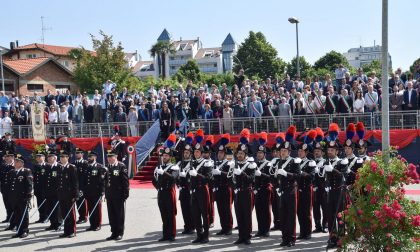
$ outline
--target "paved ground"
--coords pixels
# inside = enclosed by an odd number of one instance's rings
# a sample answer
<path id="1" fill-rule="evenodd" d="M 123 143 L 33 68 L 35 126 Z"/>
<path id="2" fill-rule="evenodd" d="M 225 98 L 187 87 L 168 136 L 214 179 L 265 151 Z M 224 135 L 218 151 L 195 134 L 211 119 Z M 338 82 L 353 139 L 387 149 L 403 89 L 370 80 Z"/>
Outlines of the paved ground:
<path id="1" fill-rule="evenodd" d="M 95 232 L 84 232 L 89 224 L 84 224 L 77 227 L 78 232 L 76 237 L 71 239 L 65 238 L 58 238 L 59 233 L 55 232 L 43 231 L 47 224 L 30 224 L 30 235 L 24 239 L 9 239 L 14 234 L 9 231 L 0 231 L 0 252 L 11 251 L 76 251 L 80 252 L 85 251 L 239 251 L 237 250 L 247 251 L 325 251 L 325 247 L 327 238 L 327 234 L 315 234 L 311 240 L 303 242 L 298 241 L 293 249 L 287 249 L 279 247 L 281 236 L 280 231 L 272 232 L 270 238 L 258 239 L 253 239 L 251 246 L 239 246 L 231 244 L 237 239 L 237 231 L 234 231 L 233 236 L 223 237 L 213 235 L 220 230 L 219 221 L 216 214 L 215 228 L 211 229 L 210 243 L 205 245 L 194 245 L 190 243 L 195 237 L 195 235 L 178 235 L 177 240 L 172 243 L 161 243 L 157 242 L 161 235 L 161 221 L 156 200 L 156 191 L 152 189 L 133 189 L 130 193 L 130 197 L 127 203 L 126 228 L 124 239 L 120 241 L 104 241 L 110 234 L 105 204 L 103 208 L 103 223 L 102 230 Z M 177 223 L 178 233 L 182 231 L 183 222 L 178 201 L 178 208 Z M 0 218 L 2 221 L 5 217 L 5 212 L 1 203 L 0 206 Z M 409 189 L 419 190 L 420 186 L 417 185 Z M 39 217 L 35 214 L 31 221 L 36 221 Z M 7 226 L 4 224 L 0 224 L 0 229 L 2 230 Z M 255 211 L 254 212 L 254 231 L 256 226 Z M 419 200 L 419 195 L 410 197 Z"/>
<path id="2" fill-rule="evenodd" d="M 157 242 L 161 235 L 161 221 L 156 199 L 156 191 L 152 189 L 133 189 L 130 193 L 130 197 L 127 202 L 126 229 L 124 239 L 120 241 L 104 241 L 110 234 L 105 204 L 103 207 L 103 223 L 102 230 L 95 232 L 84 232 L 89 224 L 83 224 L 77 227 L 78 232 L 76 237 L 71 239 L 65 238 L 57 238 L 60 233 L 47 231 L 43 230 L 48 224 L 30 224 L 30 235 L 24 239 L 9 239 L 14 234 L 9 231 L 0 231 L 0 251 L 76 251 L 80 252 L 85 251 L 204 251 L 227 251 L 244 250 L 251 251 L 286 250 L 279 247 L 281 236 L 280 231 L 272 232 L 271 238 L 259 239 L 253 239 L 253 244 L 248 247 L 243 245 L 239 246 L 231 244 L 237 239 L 237 230 L 230 236 L 220 237 L 213 235 L 220 230 L 219 221 L 216 214 L 215 228 L 211 228 L 210 243 L 205 245 L 194 245 L 190 243 L 195 237 L 195 235 L 178 235 L 176 241 L 172 243 L 161 243 Z M 312 240 L 304 242 L 298 242 L 295 248 L 287 251 L 295 251 L 303 249 L 306 251 L 322 251 L 326 243 L 327 238 L 326 234 L 315 234 Z M 177 227 L 178 233 L 182 231 L 183 223 L 179 204 L 178 204 Z M 2 221 L 5 217 L 4 207 L 0 208 L 0 218 Z M 254 212 L 254 231 L 256 228 L 255 210 Z M 31 220 L 32 222 L 38 219 L 37 213 Z M 0 229 L 3 230 L 7 224 L 1 224 Z"/>

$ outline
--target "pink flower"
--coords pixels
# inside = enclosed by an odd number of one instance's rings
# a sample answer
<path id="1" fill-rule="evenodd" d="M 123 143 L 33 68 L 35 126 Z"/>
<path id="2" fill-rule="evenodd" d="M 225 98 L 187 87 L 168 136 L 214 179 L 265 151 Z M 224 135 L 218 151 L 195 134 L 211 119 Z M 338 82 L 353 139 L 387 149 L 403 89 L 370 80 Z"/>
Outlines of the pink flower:
<path id="1" fill-rule="evenodd" d="M 372 185 L 368 184 L 367 184 L 365 188 L 365 189 L 367 192 L 371 192 L 372 188 Z"/>
<path id="2" fill-rule="evenodd" d="M 376 172 L 378 168 L 378 164 L 374 161 L 371 161 L 370 166 L 371 164 L 371 169 L 373 173 L 377 173 Z"/>
<path id="3" fill-rule="evenodd" d="M 420 225 L 420 215 L 415 215 L 417 216 L 412 216 L 412 220 L 411 224 L 415 227 L 419 227 Z"/>
<path id="4" fill-rule="evenodd" d="M 405 212 L 401 212 L 400 214 L 401 218 L 406 218 L 407 216 Z"/>
<path id="5" fill-rule="evenodd" d="M 380 168 L 379 173 L 382 177 L 384 175 L 384 171 L 385 170 L 381 169 Z"/>
<path id="6" fill-rule="evenodd" d="M 394 177 L 394 176 L 390 174 L 389 176 L 388 174 L 387 181 L 388 185 L 391 185 L 393 183 Z"/>
<path id="7" fill-rule="evenodd" d="M 377 197 L 375 196 L 373 196 L 370 201 L 371 204 L 376 204 L 377 202 Z"/>
<path id="8" fill-rule="evenodd" d="M 363 213 L 364 212 L 360 209 L 358 209 L 357 212 L 358 215 L 362 215 Z"/>
<path id="9" fill-rule="evenodd" d="M 401 206 L 397 200 L 394 200 L 392 206 L 394 209 L 394 210 L 398 210 L 397 211 L 401 210 Z"/>
<path id="10" fill-rule="evenodd" d="M 389 238 L 393 237 L 392 236 L 392 234 L 390 233 L 386 233 L 386 237 Z"/>
<path id="11" fill-rule="evenodd" d="M 342 214 L 340 213 L 338 213 L 337 216 L 337 218 L 342 218 Z"/>
<path id="12" fill-rule="evenodd" d="M 376 210 L 375 209 L 374 213 L 377 218 L 380 218 L 382 215 L 380 211 Z"/>
<path id="13" fill-rule="evenodd" d="M 402 162 L 407 163 L 407 161 L 403 156 L 401 159 Z"/>
<path id="14" fill-rule="evenodd" d="M 410 163 L 408 166 L 408 170 L 413 171 L 417 170 L 416 169 L 416 166 L 414 164 Z"/>

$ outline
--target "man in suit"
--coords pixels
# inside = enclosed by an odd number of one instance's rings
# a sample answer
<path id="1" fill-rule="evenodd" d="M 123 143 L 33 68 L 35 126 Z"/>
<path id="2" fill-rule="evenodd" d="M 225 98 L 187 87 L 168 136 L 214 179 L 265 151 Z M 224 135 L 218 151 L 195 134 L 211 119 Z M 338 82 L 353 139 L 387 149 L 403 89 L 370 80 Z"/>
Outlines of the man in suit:
<path id="1" fill-rule="evenodd" d="M 412 81 L 408 81 L 407 84 L 407 88 L 404 92 L 403 97 L 404 95 L 404 110 L 417 110 L 418 100 L 417 102 L 418 96 L 417 92 L 414 88 L 413 90 L 413 83 Z"/>
<path id="2" fill-rule="evenodd" d="M 249 118 L 250 117 L 258 118 L 262 116 L 263 110 L 262 104 L 259 100 L 258 102 L 257 98 L 255 94 L 251 96 L 251 100 L 248 106 L 249 110 L 248 111 Z"/>
<path id="3" fill-rule="evenodd" d="M 393 92 L 390 96 L 389 103 L 390 101 L 390 110 L 393 111 L 400 111 L 402 110 L 402 106 L 403 104 L 404 98 L 403 94 L 399 93 L 398 90 L 398 86 L 394 85 L 396 86 L 393 86 Z"/>
<path id="4" fill-rule="evenodd" d="M 46 101 L 46 106 L 49 107 L 52 105 L 52 100 L 56 99 L 55 98 L 54 95 L 51 94 L 51 90 L 49 89 L 47 90 L 47 94 L 44 98 L 45 103 Z"/>
<path id="5" fill-rule="evenodd" d="M 344 88 L 342 88 L 341 91 L 341 95 L 339 99 L 339 105 L 338 107 L 339 113 L 351 113 L 353 109 L 352 110 L 353 105 L 353 101 L 351 97 L 351 96 L 348 95 L 348 90 Z"/>
<path id="6" fill-rule="evenodd" d="M 326 102 L 325 107 L 326 111 L 328 114 L 332 114 L 337 113 L 338 95 L 334 93 L 334 88 L 333 86 L 329 86 L 328 89 L 328 91 L 326 95 Z"/>

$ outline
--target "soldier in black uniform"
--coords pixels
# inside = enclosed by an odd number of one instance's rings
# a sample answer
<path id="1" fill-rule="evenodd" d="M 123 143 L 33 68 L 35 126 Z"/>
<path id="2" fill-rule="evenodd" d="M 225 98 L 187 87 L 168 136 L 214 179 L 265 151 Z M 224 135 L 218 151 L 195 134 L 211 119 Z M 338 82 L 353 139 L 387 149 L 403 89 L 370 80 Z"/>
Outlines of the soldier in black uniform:
<path id="1" fill-rule="evenodd" d="M 238 147 L 236 154 L 237 161 L 232 172 L 232 178 L 234 185 L 234 190 L 236 191 L 235 210 L 238 225 L 239 239 L 233 244 L 240 244 L 251 245 L 252 220 L 252 213 L 254 205 L 254 198 L 253 187 L 256 165 L 252 157 L 248 158 L 251 150 L 247 143 L 241 143 Z"/>
<path id="2" fill-rule="evenodd" d="M 72 160 L 72 154 L 74 151 L 74 145 L 69 141 L 68 136 L 69 135 L 62 135 L 57 138 L 57 143 L 60 147 L 60 151 L 63 150 L 64 150 L 64 152 L 69 154 L 70 155 L 69 157 L 70 159 L 68 160 Z"/>
<path id="3" fill-rule="evenodd" d="M 122 139 L 121 139 L 119 131 L 116 131 L 114 136 L 110 139 L 109 143 L 111 146 L 112 153 L 113 151 L 115 154 L 116 152 L 118 161 L 123 162 L 125 165 L 125 162 L 128 156 L 127 149 L 127 143 Z"/>
<path id="4" fill-rule="evenodd" d="M 300 233 L 298 239 L 311 239 L 312 225 L 312 216 L 311 212 L 312 206 L 312 199 L 313 191 L 312 186 L 315 173 L 316 162 L 308 158 L 308 154 L 312 151 L 312 143 L 316 135 L 316 131 L 310 130 L 307 134 L 303 143 L 298 146 L 298 156 L 301 160 L 300 167 L 301 173 L 298 179 L 298 198 L 297 215 L 299 223 L 300 229 Z"/>
<path id="5" fill-rule="evenodd" d="M 173 156 L 175 157 L 175 161 L 178 162 L 179 162 L 182 160 L 183 150 L 184 152 L 184 147 L 186 143 L 185 144 L 185 139 L 186 138 L 182 137 L 182 133 L 178 128 L 175 132 L 176 137 L 176 141 L 173 152 Z"/>
<path id="6" fill-rule="evenodd" d="M 29 216 L 28 214 L 30 209 L 30 200 L 32 196 L 33 184 L 33 178 L 32 173 L 30 169 L 24 168 L 24 162 L 23 157 L 18 153 L 15 159 L 15 163 L 14 170 L 9 171 L 10 189 L 8 193 L 9 195 L 10 205 L 13 209 L 14 215 L 12 219 L 13 225 L 18 228 L 16 234 L 11 238 L 24 238 L 28 236 Z"/>
<path id="7" fill-rule="evenodd" d="M 278 185 L 278 181 L 274 175 L 274 171 L 277 166 L 277 165 L 280 160 L 280 148 L 281 144 L 284 140 L 284 135 L 282 139 L 280 135 L 276 136 L 276 142 L 277 142 L 272 148 L 271 155 L 272 153 L 272 158 L 270 162 L 271 166 L 269 171 L 270 177 L 270 181 L 273 188 L 272 191 L 272 196 L 271 200 L 273 217 L 273 222 L 274 226 L 270 229 L 273 231 L 277 230 L 281 230 L 281 224 L 280 217 L 281 219 L 280 208 L 280 196 L 277 194 L 280 189 Z"/>
<path id="8" fill-rule="evenodd" d="M 355 183 L 356 176 L 358 169 L 362 167 L 363 165 L 364 160 L 361 158 L 356 157 L 354 153 L 354 144 L 352 140 L 355 134 L 355 127 L 353 123 L 350 123 L 347 128 L 346 133 L 346 138 L 347 138 L 344 144 L 344 151 L 345 157 L 348 161 L 348 167 L 349 173 L 347 174 L 346 181 L 346 185 L 350 186 Z"/>
<path id="9" fill-rule="evenodd" d="M 333 248 L 337 246 L 339 236 L 344 235 L 344 225 L 339 222 L 336 218 L 338 213 L 344 210 L 345 198 L 344 190 L 345 184 L 345 178 L 347 171 L 348 160 L 346 159 L 341 160 L 337 157 L 340 146 L 337 140 L 338 130 L 338 125 L 331 123 L 329 131 L 329 137 L 327 145 L 328 158 L 324 164 L 324 168 L 327 176 L 328 208 L 328 224 L 329 238 L 327 248 Z"/>
<path id="10" fill-rule="evenodd" d="M 79 190 L 77 173 L 77 169 L 74 165 L 69 163 L 70 153 L 68 153 L 64 150 L 60 150 L 60 160 L 61 166 L 59 166 L 57 170 L 58 180 L 58 196 L 60 204 L 61 210 L 61 216 L 65 218 L 64 223 L 64 233 L 58 237 L 65 238 L 71 238 L 75 236 L 76 232 L 76 221 L 75 204 L 79 195 Z"/>
<path id="11" fill-rule="evenodd" d="M 292 158 L 290 155 L 291 149 L 295 147 L 292 142 L 293 140 L 295 130 L 294 126 L 290 126 L 286 134 L 286 141 L 281 144 L 280 149 L 280 160 L 277 164 L 275 175 L 278 181 L 279 188 L 278 193 L 280 197 L 281 226 L 282 236 L 282 242 L 279 246 L 285 246 L 290 247 L 295 245 L 296 235 L 295 229 L 296 231 L 297 191 L 297 181 L 301 173 L 300 168 L 301 159 L 297 158 Z"/>
<path id="12" fill-rule="evenodd" d="M 57 163 L 57 154 L 52 152 L 48 154 L 47 160 L 49 162 L 46 166 L 46 175 L 47 179 L 46 184 L 46 202 L 45 208 L 47 215 L 47 219 L 49 215 L 50 226 L 44 230 L 57 230 L 61 224 L 62 219 L 59 201 L 57 192 L 58 190 L 58 170 L 61 164 Z M 49 220 L 44 220 L 47 221 Z"/>
<path id="13" fill-rule="evenodd" d="M 364 126 L 362 122 L 358 122 L 356 126 L 356 132 L 358 136 L 359 140 L 356 142 L 355 147 L 357 150 L 359 159 L 360 158 L 364 160 L 362 161 L 369 161 L 370 159 L 370 158 L 367 154 L 367 147 L 371 145 L 370 141 L 364 140 L 365 133 L 365 129 Z"/>
<path id="14" fill-rule="evenodd" d="M 217 154 L 217 160 L 212 171 L 213 177 L 214 194 L 214 198 L 217 204 L 217 207 L 220 219 L 220 223 L 222 228 L 216 235 L 232 235 L 232 230 L 233 224 L 232 211 L 233 191 L 228 178 L 227 179 L 227 175 L 230 169 L 233 169 L 234 163 L 233 161 L 228 161 L 225 156 L 226 151 L 226 147 L 224 145 L 220 145 Z"/>
<path id="15" fill-rule="evenodd" d="M 185 144 L 184 147 L 183 156 L 182 160 L 180 164 L 180 170 L 178 179 L 177 183 L 179 190 L 179 198 L 183 217 L 184 223 L 184 229 L 181 234 L 192 234 L 194 231 L 194 224 L 192 212 L 192 204 L 190 190 L 190 180 L 189 171 L 191 167 L 192 148 L 190 144 Z"/>
<path id="16" fill-rule="evenodd" d="M 10 188 L 9 175 L 9 171 L 14 169 L 14 153 L 9 151 L 5 151 L 4 153 L 5 153 L 3 157 L 4 161 L 2 163 L 0 167 L 0 187 L 4 204 L 6 210 L 7 216 L 5 220 L 1 223 L 6 223 L 11 221 L 11 218 L 13 211 L 10 205 L 9 200 L 8 192 Z M 12 229 L 13 228 L 10 224 L 8 228 Z"/>
<path id="17" fill-rule="evenodd" d="M 214 214 L 215 216 L 214 207 L 214 183 L 213 176 L 211 176 L 209 180 L 208 187 L 209 185 L 209 194 L 210 198 L 209 205 L 209 221 L 210 225 L 209 226 L 210 228 L 214 227 Z M 211 141 L 206 140 L 206 144 L 203 147 L 202 158 L 207 162 L 206 165 L 212 166 L 212 169 L 214 166 L 214 162 L 211 158 L 212 147 L 213 142 Z"/>
<path id="18" fill-rule="evenodd" d="M 86 180 L 88 161 L 83 158 L 84 152 L 84 151 L 78 148 L 76 148 L 75 153 L 75 160 L 74 165 L 76 166 L 78 178 L 79 188 L 79 198 L 76 203 L 76 204 L 78 211 L 79 216 L 78 220 L 75 224 L 81 224 L 86 222 L 87 221 L 88 211 L 87 202 L 86 198 L 85 193 L 87 193 L 86 188 Z"/>
<path id="19" fill-rule="evenodd" d="M 202 153 L 202 147 L 200 143 L 196 143 L 194 147 L 194 159 L 191 166 L 192 166 L 189 172 L 191 182 L 192 204 L 192 210 L 194 222 L 194 225 L 196 229 L 197 237 L 192 243 L 209 243 L 209 228 L 210 224 L 209 217 L 209 207 L 210 201 L 209 188 L 208 184 L 210 179 L 212 175 L 212 168 L 211 164 L 207 164 L 207 161 L 201 157 Z"/>
<path id="20" fill-rule="evenodd" d="M 84 196 L 87 202 L 88 210 L 90 214 L 89 218 L 90 226 L 86 231 L 98 231 L 101 229 L 102 217 L 102 197 L 105 192 L 105 187 L 107 176 L 107 169 L 101 164 L 97 163 L 97 153 L 90 151 L 88 153 L 88 163 L 84 172 L 86 177 L 85 181 L 84 190 Z"/>
<path id="21" fill-rule="evenodd" d="M 41 151 L 36 153 L 36 163 L 33 167 L 33 171 L 32 172 L 33 176 L 34 190 L 34 195 L 36 196 L 39 215 L 39 220 L 35 223 L 42 223 L 48 217 L 45 205 L 46 201 L 46 191 L 47 175 L 45 157 L 45 153 Z"/>
<path id="22" fill-rule="evenodd" d="M 6 132 L 4 135 L 4 139 L 1 141 L 1 145 L 0 148 L 3 152 L 4 153 L 8 152 L 11 153 L 16 153 L 16 144 L 14 140 L 12 139 L 11 134 L 10 132 Z"/>
<path id="23" fill-rule="evenodd" d="M 263 132 L 260 136 L 260 140 L 256 155 L 256 162 L 257 168 L 255 171 L 255 186 L 254 190 L 255 198 L 255 206 L 256 214 L 258 225 L 258 231 L 254 237 L 270 237 L 271 214 L 270 210 L 272 195 L 273 192 L 270 177 L 271 162 L 266 159 L 266 150 L 265 143 L 267 142 L 266 133 L 264 135 Z"/>
<path id="24" fill-rule="evenodd" d="M 315 229 L 312 233 L 326 233 L 327 225 L 327 200 L 326 183 L 326 179 L 324 167 L 325 160 L 323 156 L 325 142 L 321 140 L 316 142 L 314 146 L 314 156 L 316 164 L 313 189 L 314 193 L 313 209 L 313 213 L 315 225 Z M 321 219 L 321 210 L 322 212 L 322 222 Z"/>
<path id="25" fill-rule="evenodd" d="M 107 165 L 108 173 L 106 187 L 105 192 L 107 203 L 109 221 L 111 228 L 111 236 L 106 239 L 108 240 L 121 240 L 124 234 L 125 210 L 125 202 L 129 196 L 129 184 L 128 171 L 125 165 L 117 160 L 117 154 L 111 150 L 109 150 L 107 155 L 108 167 Z"/>
<path id="26" fill-rule="evenodd" d="M 160 212 L 163 224 L 163 236 L 157 241 L 168 241 L 172 242 L 175 241 L 176 231 L 176 215 L 177 211 L 176 206 L 176 191 L 175 187 L 176 179 L 178 176 L 179 171 L 179 167 L 171 163 L 171 158 L 173 154 L 170 148 L 165 147 L 163 151 L 161 158 L 162 158 L 162 164 L 156 167 L 154 173 L 153 185 L 158 191 L 158 203 Z"/>

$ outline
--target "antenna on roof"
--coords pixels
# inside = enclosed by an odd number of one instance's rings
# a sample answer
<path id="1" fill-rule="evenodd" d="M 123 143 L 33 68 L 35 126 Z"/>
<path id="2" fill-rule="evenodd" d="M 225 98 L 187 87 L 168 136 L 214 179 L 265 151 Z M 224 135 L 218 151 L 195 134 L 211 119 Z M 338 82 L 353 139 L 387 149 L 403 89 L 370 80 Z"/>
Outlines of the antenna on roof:
<path id="1" fill-rule="evenodd" d="M 52 28 L 50 27 L 46 27 L 44 24 L 44 18 L 46 17 L 42 16 L 41 17 L 42 28 L 41 26 L 42 34 L 41 41 L 43 45 L 44 48 L 45 40 L 45 32 L 48 30 L 52 30 Z"/>

